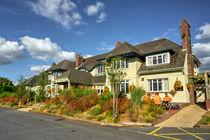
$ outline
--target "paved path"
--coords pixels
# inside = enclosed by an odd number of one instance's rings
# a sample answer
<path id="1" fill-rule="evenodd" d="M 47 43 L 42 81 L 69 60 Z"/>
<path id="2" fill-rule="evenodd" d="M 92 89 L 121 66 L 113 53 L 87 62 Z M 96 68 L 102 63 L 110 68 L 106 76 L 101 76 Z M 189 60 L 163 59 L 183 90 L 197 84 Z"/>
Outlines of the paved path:
<path id="1" fill-rule="evenodd" d="M 181 110 L 170 118 L 163 122 L 156 125 L 156 127 L 184 127 L 193 128 L 194 125 L 199 121 L 200 121 L 201 118 L 207 111 L 203 109 L 197 105 L 190 105 L 186 107 Z"/>
<path id="2" fill-rule="evenodd" d="M 73 140 L 87 140 L 85 139 L 92 140 L 163 140 L 167 139 L 180 140 L 184 140 L 188 139 L 191 140 L 196 139 L 200 139 L 200 140 L 204 139 L 208 140 L 210 137 L 210 130 L 206 129 L 186 128 L 175 128 L 153 127 L 119 127 L 121 128 L 115 127 L 107 127 L 72 121 L 62 119 L 55 117 L 38 114 L 33 113 L 29 112 L 25 112 L 12 109 L 0 108 L 0 139 L 3 140 L 68 140 L 66 139 Z"/>

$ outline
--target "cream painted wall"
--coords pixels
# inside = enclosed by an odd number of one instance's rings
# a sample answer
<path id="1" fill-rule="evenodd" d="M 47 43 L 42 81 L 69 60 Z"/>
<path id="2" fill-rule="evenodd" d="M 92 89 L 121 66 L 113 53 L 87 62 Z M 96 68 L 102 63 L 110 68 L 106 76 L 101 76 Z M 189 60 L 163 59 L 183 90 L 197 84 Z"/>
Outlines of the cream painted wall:
<path id="1" fill-rule="evenodd" d="M 172 97 L 173 101 L 171 102 L 188 103 L 189 103 L 189 93 L 186 87 L 187 82 L 186 77 L 187 76 L 182 73 L 184 72 L 174 72 L 170 73 L 156 74 L 148 75 L 144 75 L 140 76 L 140 82 L 139 86 L 146 90 L 147 92 L 148 88 L 148 80 L 151 79 L 155 79 L 168 78 L 169 86 L 168 94 L 171 90 L 174 90 L 174 84 L 176 80 L 180 80 L 182 83 L 183 87 L 183 91 L 177 91 L 177 93 L 173 98 L 173 96 L 169 94 Z M 159 92 L 161 97 L 163 98 L 165 96 L 165 92 Z M 144 78 L 144 81 L 141 81 L 141 78 Z"/>

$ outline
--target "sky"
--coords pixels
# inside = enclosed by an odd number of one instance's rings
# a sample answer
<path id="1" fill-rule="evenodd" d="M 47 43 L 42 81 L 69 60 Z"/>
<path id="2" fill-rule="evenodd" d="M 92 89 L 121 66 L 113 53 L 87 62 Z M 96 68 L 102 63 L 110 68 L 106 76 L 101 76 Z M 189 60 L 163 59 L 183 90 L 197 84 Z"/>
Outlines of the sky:
<path id="1" fill-rule="evenodd" d="M 181 45 L 180 26 L 181 21 L 184 17 L 188 21 L 191 27 L 191 39 L 193 46 L 193 53 L 199 58 L 203 65 L 200 67 L 200 71 L 210 70 L 210 15 L 209 0 L 139 0 L 51 0 L 0 0 L 0 77 L 6 77 L 15 82 L 21 74 L 28 78 L 39 73 L 43 70 L 47 69 L 53 62 L 57 63 L 65 59 L 74 61 L 77 53 L 82 53 L 84 57 L 88 57 L 104 53 L 113 49 L 118 41 L 122 42 L 126 41 L 131 44 L 135 45 L 155 40 L 162 38 L 166 38 L 180 45 Z"/>

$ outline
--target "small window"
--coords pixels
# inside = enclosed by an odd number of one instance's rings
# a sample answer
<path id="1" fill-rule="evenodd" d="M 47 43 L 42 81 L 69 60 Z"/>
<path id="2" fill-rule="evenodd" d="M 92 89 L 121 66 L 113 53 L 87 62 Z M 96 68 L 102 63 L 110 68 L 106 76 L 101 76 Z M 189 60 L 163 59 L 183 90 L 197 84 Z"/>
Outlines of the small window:
<path id="1" fill-rule="evenodd" d="M 153 64 L 157 64 L 157 57 L 155 55 L 153 58 Z"/>
<path id="2" fill-rule="evenodd" d="M 129 85 L 130 81 L 128 80 L 123 80 L 121 83 L 120 87 L 120 91 L 124 93 L 129 93 Z"/>
<path id="3" fill-rule="evenodd" d="M 162 64 L 162 55 L 159 55 L 158 58 L 158 64 Z"/>
<path id="4" fill-rule="evenodd" d="M 168 91 L 169 90 L 168 85 L 168 79 L 167 78 L 165 79 L 156 79 L 148 80 L 148 91 L 151 91 L 149 92 L 154 91 Z"/>

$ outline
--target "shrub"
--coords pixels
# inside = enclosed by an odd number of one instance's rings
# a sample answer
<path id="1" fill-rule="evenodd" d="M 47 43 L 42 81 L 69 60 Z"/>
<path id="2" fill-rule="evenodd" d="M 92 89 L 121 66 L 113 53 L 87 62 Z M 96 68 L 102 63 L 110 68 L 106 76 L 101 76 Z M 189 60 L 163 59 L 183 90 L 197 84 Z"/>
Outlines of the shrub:
<path id="1" fill-rule="evenodd" d="M 143 110 L 142 113 L 143 116 L 148 116 L 149 114 L 149 112 L 145 110 Z"/>
<path id="2" fill-rule="evenodd" d="M 151 111 L 159 114 L 163 113 L 164 111 L 165 110 L 163 105 L 157 105 L 153 104 L 152 106 L 151 104 Z"/>
<path id="3" fill-rule="evenodd" d="M 114 121 L 114 123 L 118 123 L 119 121 L 119 119 L 115 118 Z"/>
<path id="4" fill-rule="evenodd" d="M 65 95 L 67 95 L 71 93 L 71 90 L 69 89 L 66 89 L 62 90 L 59 94 L 60 96 Z"/>
<path id="5" fill-rule="evenodd" d="M 143 102 L 142 98 L 144 95 L 144 90 L 141 88 L 138 88 L 134 89 L 131 93 L 131 103 L 136 106 L 140 106 Z"/>
<path id="6" fill-rule="evenodd" d="M 14 103 L 14 102 L 9 105 L 12 107 L 17 105 L 17 103 Z"/>
<path id="7" fill-rule="evenodd" d="M 110 91 L 108 86 L 104 86 L 103 94 L 110 94 Z"/>
<path id="8" fill-rule="evenodd" d="M 106 111 L 105 120 L 106 121 L 112 121 L 113 116 L 113 112 L 112 111 L 108 111 L 107 113 Z"/>
<path id="9" fill-rule="evenodd" d="M 26 93 L 22 98 L 21 101 L 21 105 L 25 104 L 27 102 L 28 96 Z"/>
<path id="10" fill-rule="evenodd" d="M 36 93 L 34 91 L 30 90 L 27 90 L 25 91 L 29 99 L 29 101 L 33 101 L 35 97 Z"/>
<path id="11" fill-rule="evenodd" d="M 51 104 L 47 104 L 46 103 L 45 108 L 50 108 Z"/>
<path id="12" fill-rule="evenodd" d="M 59 101 L 59 99 L 56 95 L 56 97 L 50 98 L 46 100 L 45 99 L 45 103 L 50 104 L 52 104 L 56 102 L 57 101 Z"/>
<path id="13" fill-rule="evenodd" d="M 90 110 L 90 114 L 96 116 L 102 113 L 102 109 L 98 107 L 96 107 Z"/>
<path id="14" fill-rule="evenodd" d="M 150 117 L 146 117 L 145 120 L 145 122 L 150 123 L 152 120 L 152 118 Z"/>
<path id="15" fill-rule="evenodd" d="M 55 105 L 61 105 L 61 102 L 59 101 L 55 101 Z"/>
<path id="16" fill-rule="evenodd" d="M 135 113 L 135 111 L 133 107 L 129 109 L 129 113 L 131 114 Z"/>
<path id="17" fill-rule="evenodd" d="M 147 111 L 147 112 L 151 112 L 152 110 L 152 105 L 150 104 L 142 104 L 141 109 Z"/>
<path id="18" fill-rule="evenodd" d="M 94 94 L 94 91 L 88 87 L 83 87 L 81 91 L 82 92 L 82 96 L 90 96 Z"/>
<path id="19" fill-rule="evenodd" d="M 129 109 L 131 106 L 129 99 L 126 97 L 122 97 L 118 98 L 118 105 L 119 113 L 125 113 L 125 111 Z"/>
<path id="20" fill-rule="evenodd" d="M 103 105 L 103 112 L 108 111 L 112 111 L 113 109 L 113 99 L 105 101 L 105 103 Z"/>
<path id="21" fill-rule="evenodd" d="M 1 99 L 2 98 L 10 96 L 16 96 L 16 93 L 12 92 L 4 92 L 0 94 Z"/>
<path id="22" fill-rule="evenodd" d="M 104 94 L 105 93 L 99 95 L 99 103 L 102 107 L 104 103 L 109 100 L 112 99 L 112 94 L 108 93 Z"/>
<path id="23" fill-rule="evenodd" d="M 151 114 L 152 117 L 156 118 L 157 117 L 157 113 L 153 112 Z"/>
<path id="24" fill-rule="evenodd" d="M 105 116 L 99 116 L 99 118 L 98 116 L 96 120 L 98 121 L 101 121 L 105 119 Z"/>
<path id="25" fill-rule="evenodd" d="M 81 111 L 83 112 L 96 105 L 97 103 L 98 105 L 98 99 L 99 99 L 97 95 L 94 95 L 90 96 L 86 96 L 81 98 L 77 100 L 72 100 L 68 105 L 68 111 L 72 112 Z"/>

